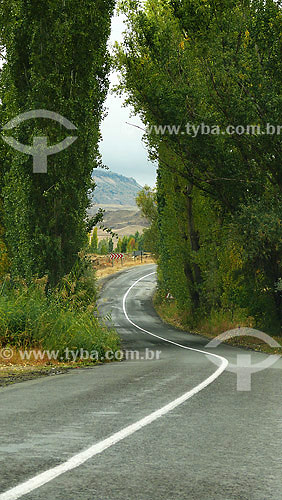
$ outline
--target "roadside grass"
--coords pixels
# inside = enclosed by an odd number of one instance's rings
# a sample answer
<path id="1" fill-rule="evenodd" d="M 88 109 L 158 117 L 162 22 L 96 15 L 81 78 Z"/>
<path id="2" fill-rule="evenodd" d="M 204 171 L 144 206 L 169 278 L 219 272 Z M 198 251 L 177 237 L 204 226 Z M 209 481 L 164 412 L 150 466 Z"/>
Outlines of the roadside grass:
<path id="1" fill-rule="evenodd" d="M 113 262 L 109 262 L 108 256 L 93 255 L 89 255 L 90 258 L 94 260 L 93 264 L 96 274 L 97 279 L 100 279 L 116 273 L 128 268 L 149 264 L 155 264 L 156 260 L 150 255 L 144 255 L 142 261 L 140 257 L 136 257 L 133 261 L 132 256 L 126 255 L 124 261 L 118 260 L 114 260 Z"/>
<path id="2" fill-rule="evenodd" d="M 91 365 L 102 362 L 107 351 L 117 352 L 120 347 L 120 341 L 117 333 L 114 328 L 109 325 L 109 321 L 98 318 L 96 307 L 97 291 L 96 277 L 90 265 L 85 261 L 80 261 L 71 273 L 52 291 L 48 290 L 47 279 L 34 279 L 32 283 L 18 282 L 12 282 L 8 275 L 0 288 L 0 374 L 10 367 L 18 366 L 25 367 L 42 367 L 52 365 L 67 366 Z M 50 359 L 47 354 L 40 359 L 22 359 L 20 353 L 24 350 L 51 351 L 58 352 L 57 359 Z M 66 349 L 78 352 L 82 351 L 95 352 L 96 356 L 90 359 L 73 362 L 66 358 Z M 5 349 L 10 349 L 14 352 L 12 357 L 6 358 L 2 355 Z"/>
<path id="3" fill-rule="evenodd" d="M 253 318 L 246 318 L 243 310 L 239 310 L 232 313 L 228 311 L 216 311 L 208 318 L 199 319 L 196 323 L 196 327 L 191 327 L 189 320 L 189 314 L 184 312 L 180 311 L 176 304 L 175 300 L 160 301 L 159 297 L 156 294 L 153 301 L 156 312 L 164 322 L 177 328 L 183 331 L 189 332 L 193 334 L 198 334 L 208 339 L 212 339 L 225 332 L 240 327 L 246 327 L 255 328 Z M 230 345 L 249 349 L 270 354 L 278 354 L 282 355 L 282 337 L 269 335 L 281 345 L 281 348 L 273 348 L 261 340 L 254 337 L 244 336 L 231 339 L 224 342 Z"/>

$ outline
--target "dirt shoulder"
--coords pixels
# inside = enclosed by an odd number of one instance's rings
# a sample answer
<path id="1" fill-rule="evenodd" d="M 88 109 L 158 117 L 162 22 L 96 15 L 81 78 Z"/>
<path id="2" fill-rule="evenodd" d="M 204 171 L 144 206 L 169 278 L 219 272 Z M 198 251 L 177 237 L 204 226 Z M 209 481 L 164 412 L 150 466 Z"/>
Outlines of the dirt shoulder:
<path id="1" fill-rule="evenodd" d="M 35 379 L 41 377 L 60 375 L 67 373 L 71 370 L 78 369 L 91 369 L 95 367 L 105 364 L 99 361 L 95 362 L 90 362 L 84 361 L 80 362 L 56 363 L 44 362 L 44 360 L 39 364 L 29 362 L 29 364 L 11 363 L 0 363 L 0 387 L 4 387 L 16 383 Z"/>
<path id="2" fill-rule="evenodd" d="M 30 380 L 41 377 L 46 376 L 51 376 L 66 373 L 70 368 L 65 367 L 53 366 L 36 366 L 8 365 L 4 364 L 0 364 L 0 387 L 8 386 L 16 382 L 20 382 Z"/>

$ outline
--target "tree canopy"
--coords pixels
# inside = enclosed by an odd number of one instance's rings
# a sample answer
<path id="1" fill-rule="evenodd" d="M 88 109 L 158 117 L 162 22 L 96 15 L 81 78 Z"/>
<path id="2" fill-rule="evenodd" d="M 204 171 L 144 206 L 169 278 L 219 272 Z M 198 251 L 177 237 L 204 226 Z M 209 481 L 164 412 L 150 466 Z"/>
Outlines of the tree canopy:
<path id="1" fill-rule="evenodd" d="M 66 2 L 46 1 L 27 2 L 22 0 L 2 0 L 0 8 L 1 25 L 0 30 L 0 45 L 5 47 L 5 63 L 1 73 L 0 87 L 1 101 L 1 120 L 3 124 L 21 113 L 31 110 L 44 109 L 58 113 L 72 122 L 77 128 L 77 140 L 72 146 L 57 154 L 48 157 L 48 173 L 34 174 L 32 170 L 32 157 L 18 152 L 2 144 L 0 153 L 2 162 L 1 193 L 3 204 L 3 223 L 5 230 L 5 237 L 11 258 L 13 274 L 27 278 L 35 274 L 41 275 L 48 274 L 50 283 L 54 284 L 72 268 L 79 252 L 87 238 L 86 212 L 89 202 L 88 193 L 92 188 L 91 173 L 100 161 L 97 147 L 100 136 L 99 126 L 103 111 L 103 105 L 108 89 L 109 58 L 106 45 L 110 30 L 110 23 L 115 1 L 87 0 L 83 2 L 72 0 Z M 51 120 L 37 119 L 25 122 L 13 130 L 13 136 L 23 144 L 30 145 L 36 136 L 47 136 L 50 144 L 55 144 L 66 137 L 68 130 Z"/>
<path id="2" fill-rule="evenodd" d="M 141 117 L 146 126 L 145 140 L 151 157 L 159 162 L 157 188 L 159 247 L 159 288 L 164 297 L 168 291 L 172 292 L 180 309 L 187 311 L 192 325 L 203 314 L 210 315 L 215 310 L 225 310 L 261 327 L 280 329 L 282 316 L 281 293 L 277 291 L 277 283 L 281 275 L 282 226 L 281 199 L 281 115 L 281 36 L 282 14 L 280 2 L 257 0 L 250 2 L 231 0 L 220 1 L 186 0 L 149 0 L 145 2 L 129 0 L 121 2 L 121 7 L 127 18 L 127 29 L 123 43 L 116 46 L 116 67 L 120 70 L 121 80 L 118 91 L 126 93 L 128 102 Z"/>

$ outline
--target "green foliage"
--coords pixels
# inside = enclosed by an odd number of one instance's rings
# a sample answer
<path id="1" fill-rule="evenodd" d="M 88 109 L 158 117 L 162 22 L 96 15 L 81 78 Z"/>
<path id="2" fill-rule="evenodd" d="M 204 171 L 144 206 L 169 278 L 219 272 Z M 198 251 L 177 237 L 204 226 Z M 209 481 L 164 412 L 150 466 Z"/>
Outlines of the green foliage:
<path id="1" fill-rule="evenodd" d="M 121 238 L 119 238 L 117 244 L 115 251 L 118 253 L 121 253 L 122 251 L 122 242 Z"/>
<path id="2" fill-rule="evenodd" d="M 145 138 L 151 159 L 158 161 L 157 206 L 148 187 L 144 189 L 137 202 L 147 217 L 151 220 L 154 233 L 153 241 L 158 241 L 159 263 L 158 277 L 160 298 L 170 292 L 175 298 L 175 307 L 189 316 L 190 325 L 197 325 L 202 318 L 230 317 L 233 322 L 251 319 L 258 328 L 281 333 L 282 309 L 280 282 L 282 273 L 281 250 L 282 225 L 281 202 L 282 172 L 281 166 L 282 134 L 190 134 L 185 132 L 187 123 L 196 126 L 205 124 L 223 131 L 229 125 L 259 125 L 264 132 L 268 123 L 276 125 L 281 123 L 281 31 L 282 13 L 280 4 L 272 1 L 257 0 L 251 3 L 232 1 L 219 2 L 195 0 L 148 0 L 144 2 L 122 1 L 122 9 L 128 19 L 128 28 L 123 45 L 116 45 L 116 65 L 122 75 L 118 91 L 127 93 L 127 101 L 142 118 L 147 128 Z M 160 133 L 160 126 L 177 125 L 183 133 Z"/>
<path id="3" fill-rule="evenodd" d="M 143 235 L 140 235 L 138 231 L 133 237 L 133 235 L 125 236 L 121 239 L 119 238 L 114 252 L 123 253 L 130 253 L 135 250 L 141 249 L 142 251 L 144 245 L 143 243 L 144 239 Z M 94 252 L 92 243 L 93 241 L 93 236 L 89 248 L 89 252 L 96 253 L 102 255 L 106 255 L 114 251 L 114 243 L 112 238 L 105 238 L 101 240 L 98 244 L 97 248 Z"/>
<path id="4" fill-rule="evenodd" d="M 98 245 L 98 254 L 105 255 L 109 253 L 109 241 L 108 239 L 104 239 L 100 241 Z"/>
<path id="5" fill-rule="evenodd" d="M 121 247 L 121 251 L 122 253 L 126 253 L 128 245 L 129 239 L 127 236 L 125 236 L 122 238 Z"/>
<path id="6" fill-rule="evenodd" d="M 158 233 L 158 219 L 157 196 L 156 189 L 152 189 L 148 186 L 146 184 L 138 194 L 136 198 L 136 205 L 140 208 L 142 215 L 151 223 L 150 228 L 144 229 L 143 234 L 143 246 L 147 251 L 152 253 L 157 256 L 159 251 L 158 246 L 159 242 Z"/>
<path id="7" fill-rule="evenodd" d="M 140 190 L 136 198 L 136 203 L 138 207 L 139 207 L 141 211 L 143 216 L 152 223 L 157 220 L 157 197 L 156 190 L 149 187 L 149 186 L 145 185 L 142 190 Z"/>
<path id="8" fill-rule="evenodd" d="M 98 237 L 97 232 L 98 234 L 98 229 L 99 228 L 95 227 L 91 235 L 90 243 L 89 248 L 89 252 L 94 253 L 94 254 L 98 252 Z"/>
<path id="9" fill-rule="evenodd" d="M 14 283 L 6 281 L 2 287 L 0 298 L 0 346 L 8 345 L 20 348 L 39 348 L 49 350 L 59 350 L 60 356 L 64 356 L 66 347 L 70 350 L 84 349 L 90 352 L 94 350 L 98 352 L 100 360 L 104 355 L 106 351 L 110 350 L 114 352 L 119 348 L 119 341 L 115 330 L 107 326 L 104 321 L 94 314 L 96 293 L 93 287 L 93 277 L 86 262 L 82 261 L 76 265 L 71 274 L 65 277 L 57 288 L 46 294 L 47 277 L 36 281 L 28 285 L 23 282 Z"/>
<path id="10" fill-rule="evenodd" d="M 0 88 L 2 124 L 20 113 L 34 109 L 46 109 L 63 115 L 76 125 L 78 138 L 72 146 L 58 154 L 48 157 L 48 174 L 32 174 L 32 157 L 17 152 L 5 146 L 3 154 L 5 175 L 3 191 L 5 235 L 11 257 L 13 274 L 30 279 L 35 274 L 41 276 L 47 275 L 53 287 L 73 267 L 80 249 L 85 245 L 87 230 L 86 212 L 89 202 L 88 193 L 93 188 L 91 174 L 100 161 L 97 146 L 100 137 L 99 125 L 103 112 L 103 104 L 108 87 L 109 60 L 106 45 L 110 30 L 110 22 L 115 0 L 106 2 L 87 0 L 82 3 L 77 0 L 69 0 L 65 2 L 48 2 L 41 0 L 26 3 L 21 0 L 3 0 L 0 7 L 2 23 L 0 29 L 0 44 L 5 46 L 7 59 L 1 73 Z M 13 136 L 24 144 L 32 144 L 34 136 L 48 136 L 49 143 L 54 144 L 67 137 L 66 130 L 50 120 L 38 119 L 26 122 L 13 131 Z"/>
<path id="11" fill-rule="evenodd" d="M 146 229 L 141 233 L 140 234 L 137 230 L 134 236 L 135 242 L 135 250 L 145 251 L 146 252 L 150 252 L 149 246 L 145 243 L 145 237 L 144 235 L 146 231 Z"/>
<path id="12" fill-rule="evenodd" d="M 52 296 L 56 298 L 57 302 L 69 309 L 81 311 L 86 310 L 93 311 L 93 308 L 96 303 L 98 297 L 97 294 L 97 280 L 91 263 L 85 256 L 81 255 L 77 260 L 73 268 L 70 273 L 62 278 L 62 279 L 55 289 L 51 291 Z"/>
<path id="13" fill-rule="evenodd" d="M 109 241 L 108 249 L 109 253 L 113 252 L 113 245 L 114 247 L 113 241 L 111 238 Z"/>
<path id="14" fill-rule="evenodd" d="M 0 281 L 2 280 L 7 273 L 9 269 L 9 261 L 7 248 L 4 239 L 4 230 L 0 223 Z M 0 220 L 1 222 L 2 217 L 1 202 L 0 203 Z"/>

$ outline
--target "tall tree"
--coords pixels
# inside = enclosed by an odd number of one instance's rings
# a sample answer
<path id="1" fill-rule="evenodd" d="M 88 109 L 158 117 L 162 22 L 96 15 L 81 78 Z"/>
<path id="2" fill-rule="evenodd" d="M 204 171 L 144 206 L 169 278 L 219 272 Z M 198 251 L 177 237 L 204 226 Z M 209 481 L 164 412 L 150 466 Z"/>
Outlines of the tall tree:
<path id="1" fill-rule="evenodd" d="M 106 44 L 110 31 L 110 22 L 115 0 L 60 0 L 3 0 L 0 7 L 1 23 L 1 44 L 6 48 L 6 60 L 1 77 L 1 113 L 3 122 L 8 121 L 19 114 L 30 110 L 45 109 L 58 113 L 72 122 L 77 128 L 76 134 L 78 138 L 74 144 L 60 153 L 48 157 L 48 173 L 32 173 L 32 158 L 6 147 L 5 178 L 2 193 L 4 205 L 4 220 L 7 242 L 13 265 L 13 273 L 26 277 L 48 274 L 50 283 L 54 284 L 71 269 L 86 237 L 86 210 L 88 206 L 88 191 L 92 188 L 91 173 L 99 162 L 97 146 L 100 135 L 99 125 L 103 111 L 103 104 L 108 88 L 109 61 Z M 37 119 L 23 123 L 13 131 L 13 136 L 22 143 L 31 145 L 35 136 L 48 136 L 49 144 L 55 144 L 70 134 L 62 127 L 47 119 Z"/>
<path id="2" fill-rule="evenodd" d="M 281 133 L 266 134 L 267 123 L 275 125 L 281 123 L 281 6 L 279 2 L 259 0 L 248 2 L 237 0 L 212 1 L 192 0 L 146 0 L 125 0 L 122 4 L 128 20 L 128 29 L 122 46 L 117 46 L 116 61 L 121 74 L 120 91 L 127 93 L 127 100 L 141 116 L 146 126 L 145 138 L 151 158 L 159 161 L 158 190 L 158 226 L 160 246 L 159 282 L 161 287 L 175 290 L 174 294 L 183 309 L 201 310 L 219 306 L 233 309 L 234 300 L 239 308 L 244 308 L 259 321 L 272 310 L 272 316 L 281 314 L 281 296 L 277 295 L 277 282 L 281 274 L 281 236 L 277 232 L 281 218 Z M 258 217 L 257 205 L 267 207 L 270 232 L 265 230 L 266 219 Z M 247 245 L 246 218 L 251 220 L 253 243 Z M 228 125 L 241 127 L 238 132 L 226 133 Z M 256 130 L 246 133 L 247 126 L 260 126 L 261 134 Z M 210 132 L 201 131 L 201 125 L 208 127 Z M 201 132 L 191 133 L 191 125 Z M 260 250 L 262 239 L 267 251 Z M 259 255 L 254 256 L 254 247 Z"/>
<path id="3" fill-rule="evenodd" d="M 156 189 L 153 189 L 146 185 L 145 185 L 141 191 L 137 194 L 136 201 L 137 206 L 139 207 L 144 218 L 150 223 L 150 227 L 144 229 L 143 234 L 143 244 L 146 250 L 155 254 L 158 255 L 159 238 L 158 235 L 158 219 L 157 196 Z"/>
<path id="4" fill-rule="evenodd" d="M 91 238 L 90 247 L 90 251 L 94 253 L 97 253 L 98 249 L 98 229 L 96 226 L 93 230 Z"/>

